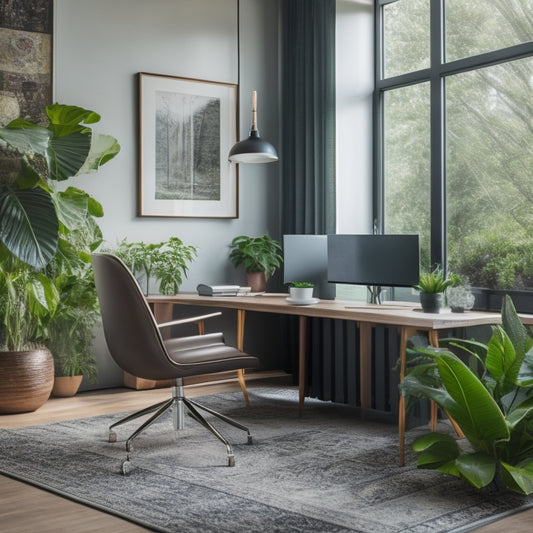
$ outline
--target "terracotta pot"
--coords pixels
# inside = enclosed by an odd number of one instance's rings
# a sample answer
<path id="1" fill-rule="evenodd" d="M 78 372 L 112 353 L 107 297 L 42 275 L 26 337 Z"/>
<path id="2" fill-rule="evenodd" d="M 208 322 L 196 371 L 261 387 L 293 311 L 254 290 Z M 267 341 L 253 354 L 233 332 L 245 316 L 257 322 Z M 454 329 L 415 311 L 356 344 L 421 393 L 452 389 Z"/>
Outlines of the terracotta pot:
<path id="1" fill-rule="evenodd" d="M 246 272 L 247 285 L 251 288 L 251 292 L 264 292 L 266 289 L 266 272 Z"/>
<path id="2" fill-rule="evenodd" d="M 52 391 L 52 396 L 57 397 L 72 397 L 77 393 L 83 379 L 83 375 L 79 375 L 75 376 L 55 376 L 54 383 Z"/>
<path id="3" fill-rule="evenodd" d="M 49 397 L 54 383 L 54 365 L 52 355 L 47 348 L 33 350 L 9 352 L 0 352 L 0 413 L 5 414 L 29 412 L 34 411 L 43 405 Z"/>

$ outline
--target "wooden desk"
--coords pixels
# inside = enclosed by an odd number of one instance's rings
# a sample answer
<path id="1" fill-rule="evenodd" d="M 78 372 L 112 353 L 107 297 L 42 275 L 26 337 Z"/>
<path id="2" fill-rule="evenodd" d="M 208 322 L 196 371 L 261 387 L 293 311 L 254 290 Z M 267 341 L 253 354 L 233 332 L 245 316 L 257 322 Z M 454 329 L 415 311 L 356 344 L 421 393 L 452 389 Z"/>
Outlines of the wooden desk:
<path id="1" fill-rule="evenodd" d="M 158 322 L 170 320 L 172 316 L 172 308 L 174 304 L 237 309 L 237 348 L 243 351 L 244 337 L 245 311 L 252 311 L 299 316 L 299 410 L 303 408 L 307 370 L 307 318 L 314 317 L 356 321 L 360 331 L 360 397 L 362 417 L 371 404 L 371 389 L 372 325 L 398 326 L 401 336 L 400 356 L 401 362 L 401 380 L 405 374 L 406 347 L 408 339 L 419 331 L 427 332 L 430 343 L 434 346 L 438 346 L 438 331 L 458 328 L 501 323 L 501 315 L 494 313 L 479 312 L 427 314 L 422 312 L 417 303 L 407 303 L 393 302 L 381 306 L 350 301 L 332 300 L 321 300 L 317 304 L 308 306 L 298 306 L 290 304 L 286 301 L 287 294 L 273 294 L 267 293 L 256 296 L 214 297 L 193 294 L 178 294 L 174 296 L 149 296 L 148 301 L 154 305 L 154 313 Z M 403 464 L 405 424 L 405 405 L 400 394 L 399 430 L 400 444 L 400 464 Z"/>

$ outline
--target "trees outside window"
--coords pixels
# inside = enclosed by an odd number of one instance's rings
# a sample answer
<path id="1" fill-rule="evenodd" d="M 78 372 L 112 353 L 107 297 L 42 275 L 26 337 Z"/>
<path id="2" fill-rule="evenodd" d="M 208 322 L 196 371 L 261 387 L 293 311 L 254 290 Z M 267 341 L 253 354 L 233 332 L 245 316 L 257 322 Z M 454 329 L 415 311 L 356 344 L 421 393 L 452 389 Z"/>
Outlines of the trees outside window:
<path id="1" fill-rule="evenodd" d="M 376 219 L 381 230 L 387 233 L 417 232 L 421 234 L 423 266 L 440 264 L 468 278 L 473 286 L 489 289 L 509 289 L 533 291 L 533 0 L 376 0 L 376 186 Z"/>

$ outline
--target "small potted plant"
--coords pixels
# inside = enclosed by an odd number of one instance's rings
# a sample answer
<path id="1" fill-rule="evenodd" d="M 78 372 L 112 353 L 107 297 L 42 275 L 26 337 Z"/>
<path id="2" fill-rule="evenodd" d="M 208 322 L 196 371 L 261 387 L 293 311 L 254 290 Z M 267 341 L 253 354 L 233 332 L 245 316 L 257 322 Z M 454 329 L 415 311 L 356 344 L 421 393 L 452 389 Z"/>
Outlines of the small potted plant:
<path id="1" fill-rule="evenodd" d="M 283 259 L 281 254 L 282 250 L 281 244 L 272 238 L 267 234 L 260 237 L 253 237 L 241 235 L 234 238 L 230 246 L 230 251 L 229 258 L 235 267 L 244 266 L 247 278 L 247 283 L 251 288 L 252 292 L 262 292 L 266 290 L 266 281 L 282 263 Z"/>
<path id="2" fill-rule="evenodd" d="M 448 287 L 457 285 L 461 282 L 459 276 L 451 273 L 446 277 L 441 267 L 437 267 L 433 270 L 428 272 L 421 273 L 418 284 L 413 287 L 420 292 L 420 300 L 424 313 L 439 313 L 444 303 L 444 292 Z"/>
<path id="3" fill-rule="evenodd" d="M 295 301 L 309 301 L 313 299 L 313 294 L 314 284 L 310 282 L 292 282 L 289 289 L 290 294 L 290 298 Z"/>

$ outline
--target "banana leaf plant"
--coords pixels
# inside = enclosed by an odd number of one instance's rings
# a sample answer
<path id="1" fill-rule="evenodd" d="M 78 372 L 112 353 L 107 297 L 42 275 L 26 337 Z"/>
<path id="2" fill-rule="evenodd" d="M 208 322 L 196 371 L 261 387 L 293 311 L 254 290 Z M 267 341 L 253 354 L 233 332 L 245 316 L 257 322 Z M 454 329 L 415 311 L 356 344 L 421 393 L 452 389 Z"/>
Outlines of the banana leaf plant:
<path id="1" fill-rule="evenodd" d="M 419 455 L 417 464 L 419 468 L 434 469 L 463 479 L 478 489 L 492 483 L 502 483 L 511 490 L 525 494 L 533 494 L 533 339 L 520 321 L 511 299 L 508 295 L 502 303 L 502 325 L 492 326 L 492 335 L 488 343 L 455 339 L 447 340 L 445 349 L 415 348 L 418 354 L 427 357 L 428 361 L 421 370 L 410 372 L 400 386 L 403 395 L 430 398 L 449 414 L 463 431 L 465 439 L 458 439 L 447 434 L 431 433 L 415 440 L 412 447 Z M 470 360 L 467 365 L 460 356 L 465 354 Z M 457 355 L 452 349 L 459 350 Z"/>
<path id="2" fill-rule="evenodd" d="M 0 187 L 0 243 L 17 258 L 35 269 L 43 269 L 57 252 L 61 222 L 68 230 L 73 217 L 79 218 L 79 209 L 98 210 L 97 204 L 86 194 L 72 188 L 59 192 L 55 190 L 55 184 L 77 175 L 94 171 L 111 159 L 119 152 L 120 147 L 113 137 L 94 133 L 88 125 L 100 121 L 98 113 L 75 106 L 55 104 L 45 108 L 49 122 L 47 126 L 40 126 L 21 119 L 16 119 L 0 129 L 0 154 L 1 158 Z"/>
<path id="3" fill-rule="evenodd" d="M 120 147 L 113 137 L 94 133 L 88 125 L 98 122 L 100 118 L 98 114 L 80 107 L 55 104 L 45 108 L 49 123 L 43 127 L 18 118 L 0 129 L 0 349 L 9 351 L 25 349 L 48 342 L 54 325 L 66 314 L 66 302 L 69 307 L 68 312 L 83 309 L 85 293 L 76 290 L 77 283 L 66 283 L 80 277 L 80 271 L 72 271 L 68 265 L 90 265 L 90 252 L 94 249 L 81 246 L 75 235 L 85 235 L 96 223 L 93 218 L 103 216 L 102 206 L 87 193 L 75 187 L 56 189 L 56 185 L 74 176 L 94 171 L 118 154 Z M 91 246 L 97 246 L 101 240 L 101 233 L 98 238 Z M 58 265 L 66 266 L 67 270 L 58 270 Z"/>

